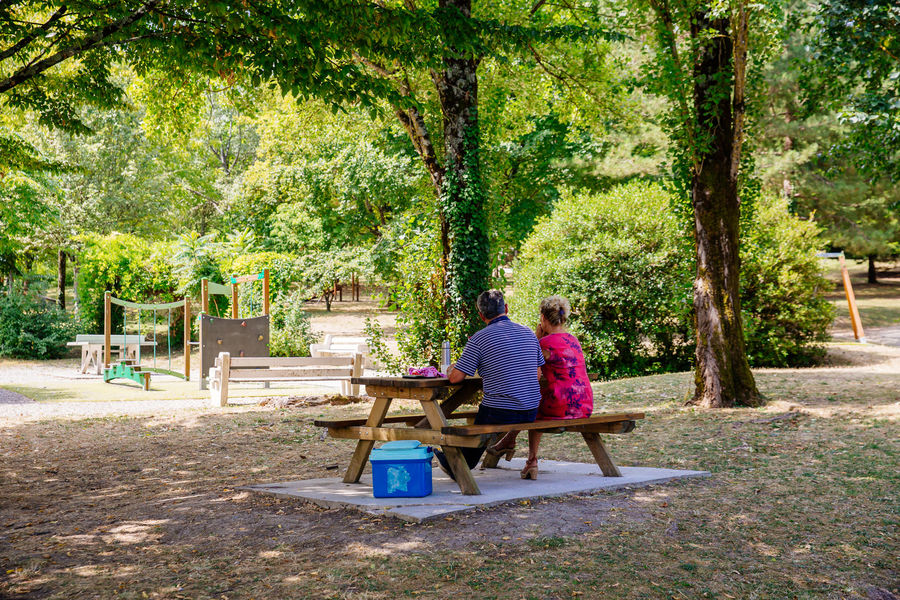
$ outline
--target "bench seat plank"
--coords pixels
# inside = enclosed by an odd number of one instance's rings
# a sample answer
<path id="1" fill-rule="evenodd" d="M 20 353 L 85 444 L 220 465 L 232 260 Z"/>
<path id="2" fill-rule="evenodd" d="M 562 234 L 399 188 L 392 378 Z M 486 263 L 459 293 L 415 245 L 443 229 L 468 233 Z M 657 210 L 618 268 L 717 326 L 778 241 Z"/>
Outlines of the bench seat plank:
<path id="1" fill-rule="evenodd" d="M 325 381 L 350 381 L 350 375 L 343 376 L 314 376 L 292 377 L 262 376 L 229 377 L 229 381 L 239 383 L 279 382 Z"/>
<path id="2" fill-rule="evenodd" d="M 325 357 L 321 358 L 301 357 L 241 357 L 231 356 L 231 362 L 232 370 L 243 368 L 283 368 L 313 366 L 319 366 L 348 367 L 353 364 L 353 357 Z"/>
<path id="3" fill-rule="evenodd" d="M 321 368 L 306 367 L 308 368 L 280 369 L 281 368 L 272 369 L 258 369 L 234 368 L 230 369 L 229 377 L 233 382 L 245 378 L 250 378 L 258 380 L 272 380 L 293 378 L 296 379 L 319 378 L 337 378 L 339 377 L 350 378 L 349 367 Z"/>
<path id="4" fill-rule="evenodd" d="M 633 421 L 644 418 L 644 413 L 619 413 L 599 415 L 581 419 L 551 420 L 544 420 L 527 423 L 500 425 L 452 425 L 442 428 L 442 433 L 453 435 L 477 435 L 508 432 L 513 431 L 552 429 L 562 429 L 573 431 L 580 427 L 590 428 L 592 426 L 613 423 Z"/>
<path id="5" fill-rule="evenodd" d="M 338 428 L 363 425 L 366 421 L 366 418 L 354 418 L 352 419 L 322 419 L 314 421 L 314 425 L 318 427 Z M 421 413 L 404 413 L 385 417 L 383 423 L 415 423 L 426 416 Z M 454 413 L 446 417 L 448 419 L 466 419 L 473 418 L 477 415 L 477 411 L 463 411 Z"/>
<path id="6" fill-rule="evenodd" d="M 435 430 L 389 427 L 352 426 L 348 427 L 329 428 L 329 436 L 335 438 L 380 441 L 416 440 L 429 445 L 444 445 L 460 447 L 470 447 L 475 448 L 486 444 L 490 436 L 466 436 L 446 435 Z"/>

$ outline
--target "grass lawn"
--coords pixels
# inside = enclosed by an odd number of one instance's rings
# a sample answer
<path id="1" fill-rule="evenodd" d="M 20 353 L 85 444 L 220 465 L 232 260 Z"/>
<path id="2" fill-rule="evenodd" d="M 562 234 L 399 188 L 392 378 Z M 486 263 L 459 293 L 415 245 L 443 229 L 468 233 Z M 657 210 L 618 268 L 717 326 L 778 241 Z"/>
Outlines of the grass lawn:
<path id="1" fill-rule="evenodd" d="M 243 484 L 339 476 L 349 458 L 352 442 L 323 438 L 311 421 L 319 416 L 364 415 L 368 406 L 324 406 L 284 409 L 219 409 L 173 417 L 92 419 L 6 425 L 0 432 L 0 562 L 4 567 L 0 598 L 511 598 L 865 598 L 868 585 L 899 591 L 900 491 L 900 350 L 880 347 L 834 346 L 832 368 L 757 371 L 757 381 L 770 402 L 765 408 L 703 411 L 681 406 L 691 378 L 682 373 L 596 384 L 597 410 L 642 410 L 648 415 L 631 435 L 605 437 L 619 464 L 710 470 L 712 478 L 600 494 L 500 506 L 419 525 L 342 510 L 316 508 L 297 501 L 255 495 L 236 489 Z M 585 445 L 577 436 L 547 436 L 542 457 L 591 462 Z"/>
<path id="2" fill-rule="evenodd" d="M 900 268 L 896 265 L 880 263 L 879 268 L 884 268 L 883 272 L 879 273 L 879 284 L 866 284 L 867 263 L 848 261 L 847 266 L 851 276 L 851 282 L 857 302 L 861 320 L 864 328 L 877 327 L 900 326 Z M 837 261 L 829 261 L 827 273 L 828 278 L 835 282 L 835 288 L 825 295 L 835 305 L 835 319 L 832 325 L 833 330 L 851 331 L 851 326 L 847 301 L 840 279 L 840 272 Z"/>

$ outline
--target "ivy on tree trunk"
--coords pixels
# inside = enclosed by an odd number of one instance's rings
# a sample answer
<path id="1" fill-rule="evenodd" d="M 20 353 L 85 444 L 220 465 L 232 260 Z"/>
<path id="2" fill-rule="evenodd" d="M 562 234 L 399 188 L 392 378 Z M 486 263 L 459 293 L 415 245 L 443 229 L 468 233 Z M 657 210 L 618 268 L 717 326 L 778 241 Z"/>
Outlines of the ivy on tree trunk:
<path id="1" fill-rule="evenodd" d="M 457 346 L 481 326 L 475 304 L 477 296 L 488 288 L 490 275 L 489 243 L 485 210 L 485 195 L 480 166 L 479 145 L 477 59 L 469 56 L 448 56 L 444 62 L 444 68 L 435 81 L 442 109 L 445 157 L 445 169 L 440 197 L 442 239 L 447 260 L 445 289 L 447 294 L 446 310 L 453 344 Z M 441 0 L 441 7 L 453 7 L 468 18 L 471 14 L 471 0 Z"/>

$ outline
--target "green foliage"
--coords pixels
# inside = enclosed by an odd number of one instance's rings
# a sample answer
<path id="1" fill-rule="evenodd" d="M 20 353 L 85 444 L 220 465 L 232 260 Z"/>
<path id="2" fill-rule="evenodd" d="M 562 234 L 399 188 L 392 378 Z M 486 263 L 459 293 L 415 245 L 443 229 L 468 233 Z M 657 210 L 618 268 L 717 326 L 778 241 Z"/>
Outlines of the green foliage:
<path id="1" fill-rule="evenodd" d="M 66 342 L 73 340 L 77 330 L 77 325 L 66 312 L 58 309 L 56 305 L 36 296 L 15 291 L 11 293 L 0 293 L 0 357 L 7 357 L 29 359 L 49 359 L 63 357 L 67 352 Z"/>
<path id="2" fill-rule="evenodd" d="M 849 135 L 836 144 L 836 149 L 845 151 L 866 174 L 900 180 L 900 84 L 900 14 L 895 0 L 826 0 L 818 3 L 806 28 L 811 50 L 811 59 L 801 65 L 806 75 L 803 88 L 804 95 L 812 109 L 823 106 L 840 110 L 842 121 L 849 126 Z"/>
<path id="3" fill-rule="evenodd" d="M 524 244 L 514 272 L 515 290 L 511 305 L 515 319 L 523 323 L 536 324 L 540 299 L 553 294 L 561 294 L 570 300 L 573 310 L 572 331 L 581 342 L 589 368 L 607 378 L 683 369 L 688 366 L 692 348 L 689 337 L 691 301 L 691 262 L 682 251 L 680 238 L 683 234 L 669 207 L 670 197 L 657 185 L 635 182 L 614 188 L 605 194 L 567 193 L 549 218 L 540 221 L 533 234 Z"/>
<path id="4" fill-rule="evenodd" d="M 333 250 L 308 254 L 297 259 L 296 263 L 297 273 L 296 284 L 301 294 L 306 298 L 320 297 L 326 301 L 326 310 L 330 311 L 334 293 L 334 285 L 338 282 L 348 282 L 354 274 L 367 279 L 372 271 L 370 255 L 364 248 L 346 248 L 339 250 Z"/>
<path id="5" fill-rule="evenodd" d="M 854 127 L 841 122 L 840 114 L 826 92 L 809 79 L 823 68 L 815 62 L 817 30 L 799 26 L 815 8 L 800 4 L 794 12 L 796 16 L 785 23 L 785 38 L 783 55 L 772 63 L 765 76 L 769 94 L 758 137 L 762 181 L 771 189 L 790 195 L 792 212 L 804 217 L 810 214 L 823 229 L 822 236 L 830 246 L 858 256 L 886 256 L 895 251 L 892 244 L 900 240 L 900 189 L 890 183 L 887 169 L 874 176 L 856 167 L 865 158 L 858 155 L 861 149 L 846 145 Z M 814 94 L 819 94 L 817 102 L 804 101 Z"/>
<path id="6" fill-rule="evenodd" d="M 221 271 L 225 274 L 224 283 L 228 284 L 231 277 L 261 274 L 265 268 L 269 268 L 270 286 L 270 306 L 279 302 L 290 293 L 292 284 L 302 276 L 297 257 L 289 254 L 267 251 L 236 255 L 233 259 L 225 261 Z M 239 284 L 239 303 L 241 315 L 257 315 L 262 313 L 262 279 Z"/>
<path id="7" fill-rule="evenodd" d="M 590 368 L 608 378 L 688 368 L 693 352 L 691 313 L 693 261 L 683 250 L 682 232 L 669 195 L 658 185 L 631 183 L 598 195 L 585 193 L 565 195 L 549 218 L 540 221 L 533 235 L 525 243 L 514 273 L 516 291 L 511 304 L 515 319 L 525 323 L 536 323 L 539 300 L 552 294 L 565 295 L 573 305 L 572 331 L 581 341 Z M 747 225 L 741 250 L 742 266 L 742 306 L 748 356 L 753 367 L 807 365 L 822 357 L 822 343 L 833 314 L 823 295 L 828 286 L 815 255 L 821 244 L 815 224 L 790 216 L 785 201 L 763 196 Z"/>
<path id="8" fill-rule="evenodd" d="M 378 239 L 384 226 L 422 193 L 423 175 L 408 152 L 389 146 L 391 140 L 381 119 L 373 120 L 358 110 L 333 115 L 322 102 L 308 101 L 298 106 L 294 98 L 272 99 L 262 112 L 259 121 L 261 138 L 256 161 L 244 175 L 239 193 L 232 208 L 232 220 L 249 225 L 260 235 L 272 238 L 271 243 L 277 250 L 301 254 L 353 244 L 364 244 Z"/>
<path id="9" fill-rule="evenodd" d="M 747 352 L 751 365 L 783 367 L 807 366 L 821 360 L 825 352 L 822 343 L 828 339 L 827 330 L 833 318 L 833 307 L 822 295 L 832 285 L 822 277 L 820 260 L 815 255 L 821 248 L 818 227 L 811 221 L 800 220 L 790 214 L 785 200 L 770 195 L 758 202 L 751 226 L 743 235 L 741 251 L 742 271 L 741 302 Z"/>
<path id="10" fill-rule="evenodd" d="M 103 297 L 105 291 L 111 291 L 113 296 L 125 300 L 144 303 L 171 302 L 177 299 L 175 295 L 179 285 L 171 260 L 171 245 L 166 243 L 149 243 L 135 236 L 127 234 L 111 234 L 106 236 L 87 236 L 83 238 L 84 247 L 79 260 L 80 266 L 78 282 L 78 291 L 83 321 L 95 332 L 102 332 L 104 313 Z M 117 328 L 121 325 L 121 307 L 114 307 L 113 325 Z"/>
<path id="11" fill-rule="evenodd" d="M 309 314 L 303 310 L 304 298 L 301 293 L 294 292 L 282 296 L 272 307 L 269 351 L 271 356 L 288 356 L 301 357 L 310 356 L 310 344 L 318 343 L 320 336 L 312 331 Z"/>
<path id="12" fill-rule="evenodd" d="M 363 334 L 364 333 L 369 350 L 370 355 L 377 361 L 377 369 L 396 376 L 402 374 L 401 359 L 396 355 L 391 352 L 387 345 L 384 332 L 379 323 L 370 317 L 366 317 Z"/>
<path id="13" fill-rule="evenodd" d="M 441 251 L 438 226 L 425 215 L 410 215 L 404 221 L 396 223 L 377 250 L 375 260 L 390 266 L 390 288 L 387 301 L 398 309 L 396 337 L 399 355 L 392 355 L 384 342 L 384 334 L 377 322 L 367 322 L 365 332 L 370 350 L 384 370 L 399 374 L 402 366 L 439 365 L 441 342 L 450 339 L 449 330 L 444 311 L 444 285 L 440 265 Z M 464 347 L 464 342 L 451 345 L 457 357 Z"/>

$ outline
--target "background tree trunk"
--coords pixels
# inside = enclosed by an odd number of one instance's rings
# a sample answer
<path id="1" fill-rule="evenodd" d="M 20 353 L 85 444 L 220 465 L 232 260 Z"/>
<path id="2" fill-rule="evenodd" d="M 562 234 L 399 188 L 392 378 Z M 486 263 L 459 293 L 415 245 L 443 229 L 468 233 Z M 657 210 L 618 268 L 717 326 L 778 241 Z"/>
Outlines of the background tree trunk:
<path id="1" fill-rule="evenodd" d="M 444 59 L 444 67 L 435 80 L 442 110 L 445 157 L 445 170 L 440 200 L 443 232 L 449 251 L 445 287 L 447 294 L 446 313 L 450 322 L 453 347 L 460 347 L 468 336 L 481 326 L 474 303 L 478 295 L 488 287 L 490 279 L 489 243 L 484 205 L 484 191 L 480 167 L 478 109 L 477 58 L 452 56 Z M 471 0 L 440 0 L 441 8 L 455 8 L 468 18 L 471 14 Z"/>
<path id="2" fill-rule="evenodd" d="M 705 38 L 694 68 L 694 105 L 697 117 L 699 143 L 691 190 L 695 222 L 697 271 L 694 286 L 695 327 L 697 340 L 694 403 L 704 407 L 753 406 L 761 404 L 761 400 L 746 356 L 740 308 L 739 283 L 739 241 L 740 205 L 737 176 L 738 172 L 742 115 L 743 81 L 735 79 L 734 73 L 743 76 L 743 68 L 732 69 L 734 47 L 728 18 L 710 19 L 707 12 L 696 12 L 692 21 L 692 38 Z M 708 30 L 714 30 L 717 34 L 706 38 Z"/>
<path id="3" fill-rule="evenodd" d="M 867 282 L 871 284 L 877 284 L 877 274 L 876 270 L 875 261 L 876 256 L 871 254 L 867 256 L 868 260 L 868 265 Z"/>
<path id="4" fill-rule="evenodd" d="M 58 262 L 57 285 L 58 294 L 57 299 L 57 304 L 61 310 L 65 310 L 66 306 L 65 291 L 67 280 L 67 253 L 61 249 L 58 252 Z"/>

